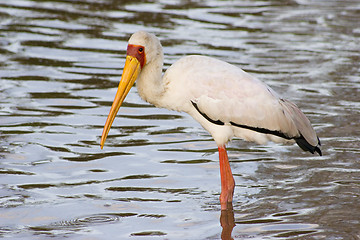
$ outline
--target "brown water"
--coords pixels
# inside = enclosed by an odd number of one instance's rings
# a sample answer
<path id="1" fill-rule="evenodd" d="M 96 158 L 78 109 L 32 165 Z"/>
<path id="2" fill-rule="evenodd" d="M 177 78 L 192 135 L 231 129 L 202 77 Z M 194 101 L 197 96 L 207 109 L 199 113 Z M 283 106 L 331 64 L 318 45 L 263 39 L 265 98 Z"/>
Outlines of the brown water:
<path id="1" fill-rule="evenodd" d="M 0 236 L 15 239 L 197 239 L 226 239 L 231 235 L 235 239 L 360 239 L 360 23 L 360 1 L 299 0 L 279 1 L 177 1 L 172 0 L 152 1 L 68 0 L 49 1 L 43 0 L 1 0 L 0 5 L 0 116 Z M 153 107 L 140 99 L 134 87 L 112 128 L 104 149 L 100 151 L 99 140 L 122 71 L 127 40 L 131 33 L 141 29 L 155 33 L 163 42 L 166 68 L 182 55 L 201 54 L 218 58 L 237 65 L 266 82 L 282 95 L 298 104 L 312 121 L 322 141 L 323 158 L 303 152 L 296 146 L 284 146 L 273 144 L 262 146 L 235 140 L 227 147 L 236 183 L 233 212 L 221 212 L 219 202 L 220 183 L 217 148 L 208 133 L 187 115 Z"/>

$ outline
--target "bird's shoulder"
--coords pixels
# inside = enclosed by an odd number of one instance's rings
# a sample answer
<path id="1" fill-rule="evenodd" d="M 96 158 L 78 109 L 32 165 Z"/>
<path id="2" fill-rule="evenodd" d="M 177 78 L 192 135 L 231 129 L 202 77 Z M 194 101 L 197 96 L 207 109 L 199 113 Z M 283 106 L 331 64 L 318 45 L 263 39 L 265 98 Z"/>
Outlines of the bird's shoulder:
<path id="1" fill-rule="evenodd" d="M 246 88 L 251 90 L 253 86 L 264 84 L 243 70 L 239 67 L 218 59 L 211 57 L 199 55 L 189 55 L 181 58 L 169 67 L 166 71 L 163 78 L 165 85 L 171 84 L 172 85 L 192 85 L 190 89 L 194 89 L 206 92 L 207 91 L 220 88 L 224 89 L 228 88 L 229 91 L 235 91 Z"/>
<path id="2" fill-rule="evenodd" d="M 179 109 L 184 110 L 182 106 L 187 103 L 191 107 L 190 101 L 195 102 L 199 104 L 199 108 L 205 111 L 218 112 L 210 110 L 215 107 L 221 111 L 228 108 L 231 113 L 235 104 L 240 108 L 259 109 L 258 105 L 271 104 L 277 104 L 278 96 L 269 86 L 244 71 L 240 68 L 236 66 L 220 60 L 211 57 L 196 55 L 190 55 L 181 58 L 166 70 L 163 79 L 167 94 L 179 104 Z"/>
<path id="3" fill-rule="evenodd" d="M 200 55 L 189 55 L 181 58 L 169 67 L 165 74 L 173 74 L 173 73 L 182 75 L 185 74 L 203 75 L 211 78 L 211 75 L 217 76 L 220 74 L 226 74 L 225 77 L 230 75 L 239 76 L 239 74 L 245 77 L 251 78 L 252 77 L 240 68 L 227 62 L 212 57 Z"/>

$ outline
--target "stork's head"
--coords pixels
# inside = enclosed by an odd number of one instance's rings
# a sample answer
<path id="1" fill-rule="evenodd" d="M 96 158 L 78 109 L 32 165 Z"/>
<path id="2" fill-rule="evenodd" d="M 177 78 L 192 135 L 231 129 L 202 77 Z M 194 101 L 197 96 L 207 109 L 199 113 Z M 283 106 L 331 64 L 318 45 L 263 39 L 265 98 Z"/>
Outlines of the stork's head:
<path id="1" fill-rule="evenodd" d="M 118 89 L 103 130 L 100 146 L 103 148 L 106 138 L 117 113 L 119 111 L 120 107 L 131 88 L 138 77 L 142 69 L 144 68 L 154 60 L 157 59 L 159 54 L 162 54 L 162 48 L 160 42 L 156 36 L 152 34 L 148 33 L 144 31 L 138 31 L 131 36 L 128 42 L 127 53 L 125 64 L 122 76 L 119 84 Z"/>
<path id="2" fill-rule="evenodd" d="M 140 63 L 141 68 L 142 68 L 147 64 L 151 63 L 154 60 L 159 58 L 159 55 L 162 55 L 162 47 L 160 42 L 158 38 L 153 34 L 143 31 L 138 31 L 131 36 L 128 42 L 127 55 L 128 56 L 132 56 L 136 58 Z"/>

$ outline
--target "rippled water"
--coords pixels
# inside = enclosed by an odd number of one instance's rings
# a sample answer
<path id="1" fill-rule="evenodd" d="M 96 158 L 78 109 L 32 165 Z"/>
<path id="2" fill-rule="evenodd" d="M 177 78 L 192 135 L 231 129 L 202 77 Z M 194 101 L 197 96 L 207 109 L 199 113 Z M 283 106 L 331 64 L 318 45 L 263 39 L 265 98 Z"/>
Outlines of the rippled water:
<path id="1" fill-rule="evenodd" d="M 19 239 L 69 238 L 78 239 L 227 239 L 231 236 L 235 239 L 360 239 L 360 117 L 360 1 L 297 0 L 279 1 L 151 1 L 69 0 L 49 1 L 43 0 L 25 1 L 0 1 L 0 78 L 0 237 Z M 217 148 L 208 133 L 187 115 L 156 108 L 142 101 L 136 93 L 136 88 L 132 89 L 112 128 L 104 149 L 100 150 L 99 139 L 120 78 L 128 38 L 132 32 L 143 29 L 155 33 L 163 42 L 166 68 L 182 55 L 201 54 L 218 58 L 239 66 L 266 82 L 285 97 L 297 103 L 312 121 L 322 141 L 324 157 L 320 157 L 303 152 L 296 146 L 284 146 L 273 144 L 262 146 L 235 140 L 229 144 L 229 156 L 236 182 L 233 211 L 221 212 L 219 202 L 220 183 Z"/>

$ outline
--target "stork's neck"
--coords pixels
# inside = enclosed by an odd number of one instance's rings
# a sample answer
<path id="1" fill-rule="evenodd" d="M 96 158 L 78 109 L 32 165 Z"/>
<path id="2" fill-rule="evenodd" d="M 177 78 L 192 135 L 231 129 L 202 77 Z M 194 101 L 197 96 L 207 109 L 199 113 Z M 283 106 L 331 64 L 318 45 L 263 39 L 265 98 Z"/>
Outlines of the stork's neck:
<path id="1" fill-rule="evenodd" d="M 164 92 L 164 88 L 162 80 L 163 59 L 163 55 L 162 51 L 157 55 L 156 59 L 144 65 L 136 82 L 136 87 L 137 85 L 138 92 L 142 99 L 156 106 Z"/>

